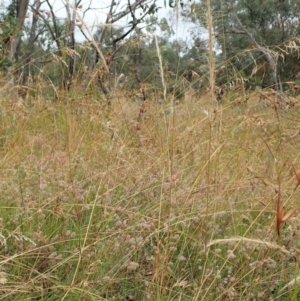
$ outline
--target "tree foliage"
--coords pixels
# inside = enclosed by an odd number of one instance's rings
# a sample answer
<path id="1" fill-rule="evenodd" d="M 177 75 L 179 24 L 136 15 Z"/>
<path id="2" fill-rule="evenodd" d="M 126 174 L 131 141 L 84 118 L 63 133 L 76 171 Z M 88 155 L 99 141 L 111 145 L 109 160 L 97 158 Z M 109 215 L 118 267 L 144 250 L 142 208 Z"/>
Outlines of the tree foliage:
<path id="1" fill-rule="evenodd" d="M 165 79 L 171 87 L 179 82 L 186 83 L 195 89 L 202 89 L 208 83 L 207 44 L 204 33 L 207 26 L 206 1 L 200 0 L 193 3 L 181 1 L 182 13 L 186 21 L 194 23 L 195 27 L 190 27 L 189 40 L 179 40 L 174 34 L 174 27 L 168 16 L 159 19 L 157 13 L 160 8 L 156 1 L 142 0 L 130 2 L 126 6 L 122 6 L 120 1 L 112 1 L 106 11 L 106 19 L 91 35 L 85 24 L 85 13 L 92 9 L 91 3 L 83 3 L 79 0 L 65 1 L 66 18 L 58 18 L 51 1 L 30 1 L 28 12 L 22 10 L 24 25 L 20 19 L 20 1 L 12 0 L 9 6 L 2 11 L 1 18 L 0 44 L 1 48 L 1 66 L 13 66 L 17 70 L 23 86 L 27 85 L 29 75 L 34 81 L 43 71 L 43 77 L 48 78 L 55 86 L 70 87 L 76 78 L 82 78 L 86 89 L 97 78 L 102 91 L 108 95 L 111 88 L 115 87 L 116 78 L 123 73 L 127 78 L 126 87 L 135 90 L 142 89 L 145 85 L 152 90 L 162 90 L 161 71 L 154 36 L 156 36 L 159 45 Z M 293 80 L 300 71 L 300 66 L 296 63 L 299 55 L 300 7 L 300 0 L 261 0 L 211 0 L 215 41 L 215 53 L 217 86 L 234 81 L 247 81 L 249 87 L 272 85 L 272 74 L 268 54 L 273 59 L 276 69 L 273 73 L 278 74 L 283 82 Z M 15 41 L 17 36 L 20 42 L 13 58 L 7 45 L 7 41 Z M 73 34 L 80 31 L 85 38 L 84 42 L 77 41 L 77 35 Z M 165 2 L 165 6 L 173 7 L 175 2 Z M 28 20 L 24 14 L 30 15 Z M 118 24 L 122 21 L 123 27 Z"/>
<path id="2" fill-rule="evenodd" d="M 223 75 L 222 83 L 242 74 L 246 78 L 252 77 L 259 85 L 266 85 L 271 84 L 271 77 L 268 73 L 268 61 L 266 57 L 249 37 L 243 29 L 247 29 L 257 43 L 272 55 L 277 65 L 278 73 L 282 80 L 292 80 L 300 70 L 299 64 L 295 64 L 297 52 L 292 53 L 284 50 L 293 38 L 298 36 L 300 28 L 299 16 L 300 8 L 300 0 L 294 0 L 289 1 L 281 0 L 255 0 L 251 1 L 243 0 L 212 0 L 211 2 L 214 20 L 214 30 L 219 56 L 220 66 L 226 61 L 226 76 Z M 192 6 L 192 14 L 185 10 L 185 16 L 202 26 L 206 27 L 206 3 L 201 0 Z"/>

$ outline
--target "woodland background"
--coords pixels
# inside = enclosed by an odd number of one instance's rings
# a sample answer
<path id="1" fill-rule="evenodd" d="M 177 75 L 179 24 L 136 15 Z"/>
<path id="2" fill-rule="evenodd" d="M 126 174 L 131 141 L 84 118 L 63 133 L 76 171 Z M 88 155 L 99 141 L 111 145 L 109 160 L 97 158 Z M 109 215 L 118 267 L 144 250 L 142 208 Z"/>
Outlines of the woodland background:
<path id="1" fill-rule="evenodd" d="M 97 30 L 92 33 L 85 23 L 84 17 L 86 12 L 93 9 L 92 3 L 88 1 L 65 1 L 66 18 L 57 17 L 51 1 L 12 1 L 8 6 L 2 6 L 1 19 L 1 66 L 3 73 L 13 73 L 23 96 L 29 91 L 36 93 L 35 83 L 43 81 L 42 89 L 46 90 L 48 95 L 53 95 L 56 89 L 71 89 L 73 84 L 80 82 L 81 87 L 87 91 L 91 85 L 98 85 L 100 91 L 107 96 L 118 81 L 122 81 L 124 90 L 137 94 L 140 89 L 145 89 L 148 93 L 157 95 L 157 99 L 163 90 L 156 47 L 155 36 L 162 56 L 164 76 L 169 90 L 176 92 L 177 97 L 184 97 L 185 91 L 191 88 L 197 92 L 205 91 L 209 81 L 208 48 L 207 33 L 208 28 L 206 2 L 165 2 L 164 6 L 174 7 L 174 12 L 158 20 L 157 13 L 162 7 L 155 1 L 140 1 L 124 4 L 112 1 L 101 13 L 107 15 L 105 23 L 99 25 Z M 297 90 L 298 86 L 300 68 L 298 63 L 299 57 L 299 5 L 298 1 L 269 1 L 211 1 L 213 20 L 215 74 L 217 86 L 230 86 L 229 89 L 242 85 L 247 89 L 265 88 L 274 86 L 272 75 L 275 63 L 277 76 L 282 84 L 281 90 Z M 188 22 L 187 40 L 177 39 L 175 32 L 180 17 L 181 24 Z M 76 41 L 76 32 L 81 32 L 86 40 L 80 42 Z M 120 27 L 119 22 L 125 17 L 127 25 Z"/>

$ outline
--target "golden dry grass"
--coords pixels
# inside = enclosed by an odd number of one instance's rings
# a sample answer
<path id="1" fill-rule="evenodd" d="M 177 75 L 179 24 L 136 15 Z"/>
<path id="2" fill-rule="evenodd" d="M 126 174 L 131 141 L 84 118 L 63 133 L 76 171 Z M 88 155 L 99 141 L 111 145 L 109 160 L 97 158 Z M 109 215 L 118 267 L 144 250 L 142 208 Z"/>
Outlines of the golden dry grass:
<path id="1" fill-rule="evenodd" d="M 299 152 L 300 142 L 299 137 L 300 114 L 298 106 L 289 110 L 275 109 L 267 100 L 263 106 L 254 95 L 246 106 L 233 101 L 212 107 L 207 97 L 188 99 L 174 107 L 169 104 L 159 105 L 150 99 L 141 122 L 137 124 L 141 104 L 119 95 L 112 98 L 112 111 L 107 113 L 106 106 L 93 95 L 80 95 L 80 90 L 76 96 L 62 99 L 56 103 L 39 102 L 31 106 L 2 99 L 0 115 L 0 146 L 1 156 L 0 185 L 1 189 L 0 274 L 1 299 L 7 300 L 118 300 L 298 300 L 299 254 L 298 189 L 294 190 L 297 181 L 288 163 L 293 162 L 300 169 Z M 281 200 L 284 208 L 297 210 L 294 217 L 282 226 L 280 239 L 277 235 L 275 223 L 278 177 L 281 185 Z"/>

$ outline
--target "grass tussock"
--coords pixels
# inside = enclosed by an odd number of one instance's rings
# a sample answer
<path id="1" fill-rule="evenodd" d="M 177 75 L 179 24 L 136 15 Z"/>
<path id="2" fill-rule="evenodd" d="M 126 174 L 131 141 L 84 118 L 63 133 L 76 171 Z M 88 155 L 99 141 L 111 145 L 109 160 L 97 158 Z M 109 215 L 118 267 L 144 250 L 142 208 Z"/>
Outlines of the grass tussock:
<path id="1" fill-rule="evenodd" d="M 55 103 L 35 102 L 32 106 L 2 98 L 0 109 L 0 189 L 0 298 L 4 300 L 254 300 L 297 300 L 299 289 L 299 188 L 291 164 L 300 169 L 299 109 L 295 107 L 288 111 L 261 106 L 254 96 L 247 106 L 231 102 L 208 110 L 210 98 L 188 99 L 176 106 L 162 105 L 150 100 L 137 127 L 140 104 L 119 95 L 112 97 L 112 107 L 109 114 L 95 96 L 77 93 L 77 97 L 60 99 Z M 276 231 L 276 206 L 279 182 L 282 208 L 293 211 L 293 216 L 281 226 L 279 238 Z"/>

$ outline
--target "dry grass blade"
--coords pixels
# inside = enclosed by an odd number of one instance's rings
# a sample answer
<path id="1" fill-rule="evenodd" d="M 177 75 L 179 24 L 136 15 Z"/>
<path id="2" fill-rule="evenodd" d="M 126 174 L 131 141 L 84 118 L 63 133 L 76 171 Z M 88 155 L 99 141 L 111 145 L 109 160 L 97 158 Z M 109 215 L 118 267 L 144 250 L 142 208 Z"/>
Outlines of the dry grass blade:
<path id="1" fill-rule="evenodd" d="M 298 277 L 294 277 L 296 278 L 292 280 L 283 287 L 280 291 L 280 292 L 286 289 L 287 288 L 292 288 L 295 284 L 298 285 L 300 284 L 300 276 L 296 276 Z"/>
<path id="2" fill-rule="evenodd" d="M 295 166 L 292 162 L 291 165 L 293 169 L 294 174 L 297 180 L 297 183 L 295 189 L 296 190 L 300 184 L 300 172 L 297 172 L 297 171 Z"/>
<path id="3" fill-rule="evenodd" d="M 207 10 L 208 34 L 208 41 L 209 53 L 208 57 L 209 73 L 210 93 L 212 103 L 214 99 L 215 85 L 215 75 L 214 70 L 215 70 L 213 44 L 214 44 L 213 35 L 213 20 L 211 10 L 211 5 L 209 0 L 207 0 Z"/>
<path id="4" fill-rule="evenodd" d="M 162 58 L 159 47 L 157 38 L 155 35 L 155 40 L 157 53 L 159 61 L 160 71 L 161 80 L 163 89 L 163 95 L 165 103 L 167 101 L 166 94 L 167 89 L 166 84 L 164 80 L 164 74 L 162 62 Z"/>
<path id="5" fill-rule="evenodd" d="M 235 242 L 239 243 L 242 242 L 250 243 L 255 244 L 260 244 L 266 246 L 271 249 L 278 249 L 284 253 L 289 254 L 289 251 L 274 243 L 262 240 L 255 239 L 243 237 L 231 237 L 233 238 L 221 239 L 217 239 L 209 242 L 207 245 L 208 248 L 216 244 L 223 244 Z"/>
<path id="6" fill-rule="evenodd" d="M 285 215 L 280 201 L 280 183 L 279 185 L 277 202 L 276 215 L 276 228 L 278 236 L 280 236 L 280 230 L 281 224 L 285 223 L 286 222 L 292 217 L 295 212 L 295 209 L 289 210 Z"/>

